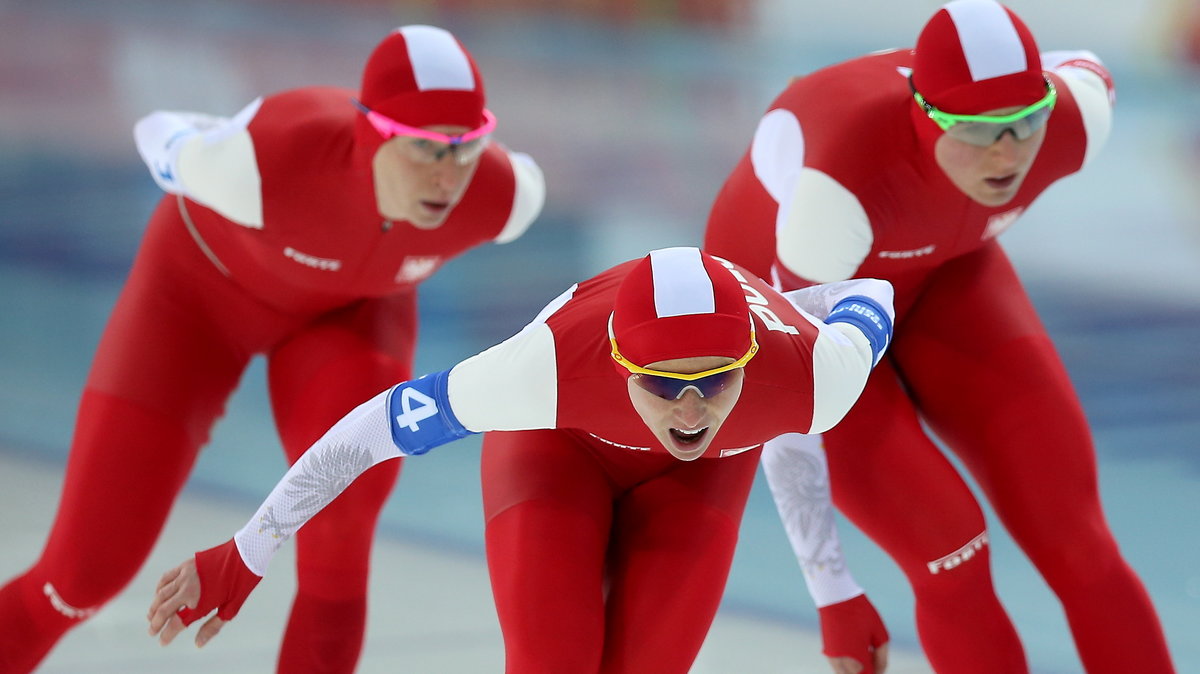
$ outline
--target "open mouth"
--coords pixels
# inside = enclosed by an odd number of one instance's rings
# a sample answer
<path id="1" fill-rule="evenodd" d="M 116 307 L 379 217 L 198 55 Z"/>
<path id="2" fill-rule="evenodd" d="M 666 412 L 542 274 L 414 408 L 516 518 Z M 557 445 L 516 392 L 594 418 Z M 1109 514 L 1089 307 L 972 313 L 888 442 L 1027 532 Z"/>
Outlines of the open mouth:
<path id="1" fill-rule="evenodd" d="M 434 213 L 443 213 L 449 206 L 449 202 L 433 201 L 421 201 L 422 206 Z"/>
<path id="2" fill-rule="evenodd" d="M 998 189 L 1004 189 L 1010 187 L 1016 180 L 1016 174 L 1010 174 L 1010 175 L 998 178 L 986 178 L 985 181 L 989 186 Z"/>
<path id="3" fill-rule="evenodd" d="M 672 438 L 678 443 L 682 445 L 686 445 L 695 444 L 705 437 L 710 427 L 703 427 L 703 428 L 692 430 L 684 430 L 670 427 L 669 432 Z"/>

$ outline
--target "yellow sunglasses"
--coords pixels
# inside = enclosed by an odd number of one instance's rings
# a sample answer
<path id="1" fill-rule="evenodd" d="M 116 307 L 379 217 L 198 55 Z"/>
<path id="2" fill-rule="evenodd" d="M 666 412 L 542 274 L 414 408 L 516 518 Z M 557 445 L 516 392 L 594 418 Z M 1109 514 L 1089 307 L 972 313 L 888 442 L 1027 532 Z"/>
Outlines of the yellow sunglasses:
<path id="1" fill-rule="evenodd" d="M 733 371 L 743 367 L 755 356 L 759 349 L 752 322 L 750 332 L 750 346 L 747 352 L 738 359 L 726 365 L 695 373 L 680 373 L 655 370 L 639 366 L 630 361 L 621 354 L 616 341 L 611 332 L 611 318 L 610 321 L 610 340 L 612 358 L 623 367 L 632 373 L 634 381 L 642 388 L 659 397 L 669 400 L 677 400 L 689 388 L 694 388 L 701 397 L 710 397 L 725 389 L 732 381 L 732 377 L 728 375 Z"/>

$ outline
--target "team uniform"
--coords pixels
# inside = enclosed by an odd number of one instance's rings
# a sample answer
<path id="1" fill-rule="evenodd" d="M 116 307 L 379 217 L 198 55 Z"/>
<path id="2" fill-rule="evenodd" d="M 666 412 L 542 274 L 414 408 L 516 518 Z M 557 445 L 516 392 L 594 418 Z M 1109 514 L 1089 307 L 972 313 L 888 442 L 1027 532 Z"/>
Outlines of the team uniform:
<path id="1" fill-rule="evenodd" d="M 748 301 L 759 348 L 745 368 L 741 397 L 701 458 L 683 462 L 668 454 L 632 406 L 626 380 L 615 371 L 607 329 L 619 286 L 638 262 L 633 260 L 571 287 L 515 336 L 445 371 L 388 388 L 339 422 L 297 462 L 247 524 L 229 543 L 196 556 L 204 594 L 196 611 L 182 611 L 187 622 L 218 608 L 220 617 L 233 617 L 278 546 L 352 480 L 386 459 L 424 451 L 467 434 L 486 431 L 482 466 L 488 559 L 510 672 L 687 672 L 715 613 L 733 555 L 736 536 L 763 442 L 784 432 L 820 432 L 836 424 L 855 399 L 890 336 L 890 289 L 885 282 L 867 279 L 803 290 L 786 298 L 735 264 L 717 268 L 734 276 Z M 876 321 L 871 327 L 827 317 L 849 308 Z"/>
<path id="2" fill-rule="evenodd" d="M 798 518 L 813 512 L 812 495 L 825 488 L 818 474 L 827 458 L 832 501 L 900 565 L 915 590 L 918 633 L 937 672 L 1026 672 L 1022 646 L 992 587 L 984 517 L 969 488 L 921 428 L 922 420 L 962 459 L 1006 526 L 1060 598 L 1088 672 L 1170 671 L 1169 657 L 1153 608 L 1140 582 L 1122 558 L 1100 510 L 1094 452 L 1084 414 L 1053 345 L 997 240 L 1050 184 L 1077 171 L 1097 153 L 1109 133 L 1113 95 L 1107 72 L 1090 52 L 1050 52 L 1040 58 L 1058 95 L 1040 151 L 1014 199 L 1000 207 L 987 207 L 960 191 L 933 160 L 936 129 L 913 102 L 913 51 L 876 53 L 818 71 L 792 82 L 761 119 L 749 150 L 726 181 L 712 209 L 705 241 L 706 250 L 744 265 L 785 290 L 861 276 L 890 280 L 896 289 L 897 340 L 844 422 L 821 437 L 788 436 L 766 446 L 764 463 L 776 501 L 822 614 L 862 593 L 842 565 L 834 531 L 804 527 Z"/>
<path id="3" fill-rule="evenodd" d="M 544 190 L 541 173 L 532 159 L 494 144 L 485 152 L 461 202 L 436 230 L 380 217 L 369 163 L 375 146 L 357 141 L 362 121 L 352 102 L 357 92 L 334 88 L 303 88 L 261 98 L 230 119 L 183 113 L 158 112 L 137 124 L 138 149 L 175 146 L 161 161 L 144 152 L 156 181 L 169 191 L 154 211 L 135 262 L 103 336 L 82 397 L 59 512 L 40 562 L 0 591 L 0 670 L 17 672 L 30 670 L 67 629 L 93 613 L 131 580 L 150 551 L 197 456 L 251 358 L 260 354 L 267 357 L 270 397 L 275 420 L 289 462 L 293 462 L 338 418 L 386 385 L 410 376 L 417 330 L 417 285 L 447 260 L 477 245 L 517 239 L 540 211 Z M 279 671 L 345 671 L 356 663 L 364 626 L 369 554 L 377 515 L 399 472 L 398 461 L 372 472 L 311 523 L 299 540 L 297 594 L 280 657 Z"/>

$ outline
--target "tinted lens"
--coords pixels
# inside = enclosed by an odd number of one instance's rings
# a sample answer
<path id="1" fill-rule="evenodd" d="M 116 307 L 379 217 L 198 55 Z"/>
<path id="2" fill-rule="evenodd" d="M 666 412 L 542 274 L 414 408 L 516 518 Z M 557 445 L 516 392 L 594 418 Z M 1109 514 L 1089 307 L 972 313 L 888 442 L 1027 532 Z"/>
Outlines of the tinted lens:
<path id="1" fill-rule="evenodd" d="M 489 136 L 484 136 L 479 138 L 459 144 L 454 151 L 457 162 L 461 165 L 470 163 L 476 159 L 481 155 L 488 144 L 489 140 Z"/>
<path id="2" fill-rule="evenodd" d="M 985 122 L 959 122 L 952 125 L 946 130 L 947 134 L 963 142 L 973 145 L 985 147 L 990 145 L 999 140 L 1003 134 L 1011 130 L 1017 140 L 1024 140 L 1029 138 L 1046 124 L 1051 112 L 1050 107 L 1043 107 L 1018 120 L 1004 124 L 1000 124 Z"/>
<path id="3" fill-rule="evenodd" d="M 631 377 L 638 386 L 658 397 L 668 400 L 676 400 L 683 396 L 689 388 L 696 390 L 701 397 L 708 398 L 716 395 L 726 389 L 734 380 L 738 371 L 734 369 L 690 381 L 666 377 L 642 374 L 632 374 Z"/>
<path id="4" fill-rule="evenodd" d="M 457 144 L 452 146 L 422 138 L 412 138 L 408 144 L 408 155 L 414 162 L 427 164 L 439 162 L 446 154 L 451 154 L 454 161 L 460 165 L 465 165 L 478 158 L 486 147 L 489 138 L 485 136 L 463 143 Z"/>

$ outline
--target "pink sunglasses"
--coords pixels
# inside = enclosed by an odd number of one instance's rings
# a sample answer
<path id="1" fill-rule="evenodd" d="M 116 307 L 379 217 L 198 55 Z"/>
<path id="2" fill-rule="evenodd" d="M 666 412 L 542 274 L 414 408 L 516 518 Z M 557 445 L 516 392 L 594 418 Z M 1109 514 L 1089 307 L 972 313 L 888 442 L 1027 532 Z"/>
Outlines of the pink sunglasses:
<path id="1" fill-rule="evenodd" d="M 372 110 L 356 99 L 352 99 L 353 104 L 364 113 L 371 124 L 385 140 L 398 135 L 416 137 L 442 143 L 451 146 L 464 144 L 490 134 L 495 128 L 497 123 L 494 115 L 487 108 L 483 109 L 484 123 L 479 127 L 460 135 L 449 135 L 403 124 Z"/>

